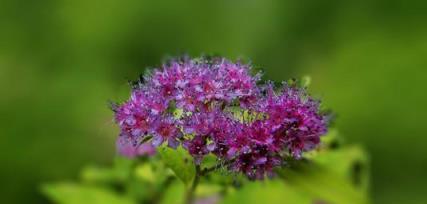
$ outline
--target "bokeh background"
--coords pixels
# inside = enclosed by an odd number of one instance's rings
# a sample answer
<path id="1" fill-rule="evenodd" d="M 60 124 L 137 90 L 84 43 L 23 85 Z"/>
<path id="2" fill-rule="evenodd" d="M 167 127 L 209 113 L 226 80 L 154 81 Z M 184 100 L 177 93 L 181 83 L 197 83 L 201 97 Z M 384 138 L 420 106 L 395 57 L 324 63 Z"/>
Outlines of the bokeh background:
<path id="1" fill-rule="evenodd" d="M 115 153 L 113 142 L 118 130 L 112 122 L 112 114 L 107 105 L 107 100 L 124 100 L 128 93 L 127 80 L 135 79 L 147 66 L 156 67 L 165 57 L 186 54 L 193 56 L 204 54 L 219 54 L 231 59 L 244 58 L 265 69 L 267 77 L 278 81 L 308 75 L 312 77 L 311 91 L 338 115 L 336 125 L 348 143 L 361 143 L 371 155 L 371 193 L 374 203 L 426 203 L 427 163 L 426 111 L 427 99 L 427 8 L 425 1 L 371 0 L 346 1 L 334 0 L 319 1 L 263 0 L 226 0 L 206 1 L 194 0 L 166 1 L 130 0 L 0 0 L 0 176 L 0 190 L 2 203 L 47 203 L 37 188 L 41 182 L 76 178 L 82 166 L 90 163 L 110 164 Z"/>

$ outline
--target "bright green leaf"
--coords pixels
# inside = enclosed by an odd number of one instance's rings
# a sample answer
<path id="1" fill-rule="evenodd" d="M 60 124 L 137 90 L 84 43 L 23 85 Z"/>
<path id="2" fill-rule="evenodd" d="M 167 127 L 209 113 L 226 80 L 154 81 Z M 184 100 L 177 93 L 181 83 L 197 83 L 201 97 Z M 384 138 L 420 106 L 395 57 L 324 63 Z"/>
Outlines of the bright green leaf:
<path id="1" fill-rule="evenodd" d="M 311 83 L 311 77 L 307 75 L 305 77 L 304 75 L 301 79 L 300 83 L 302 87 L 309 87 Z"/>
<path id="2" fill-rule="evenodd" d="M 97 166 L 88 166 L 83 169 L 81 173 L 81 177 L 82 181 L 86 182 L 95 183 L 110 183 L 115 181 L 116 177 L 115 171 L 112 170 L 112 169 L 96 167 Z"/>
<path id="3" fill-rule="evenodd" d="M 192 181 L 195 175 L 195 165 L 194 165 L 192 157 L 181 147 L 179 147 L 175 150 L 167 147 L 162 147 L 158 149 L 158 150 L 161 156 L 167 167 L 169 167 L 174 172 L 176 176 L 180 179 L 187 185 L 189 185 Z"/>
<path id="4" fill-rule="evenodd" d="M 156 179 L 155 173 L 151 165 L 147 163 L 139 165 L 138 165 L 135 170 L 135 173 L 136 177 L 140 179 L 148 182 L 153 183 L 157 180 Z"/>
<path id="5" fill-rule="evenodd" d="M 365 204 L 369 202 L 366 190 L 367 178 L 366 168 L 368 168 L 365 155 L 362 150 L 356 147 L 351 147 L 333 151 L 322 152 L 317 155 L 310 161 L 302 162 L 297 162 L 290 167 L 278 171 L 285 181 L 296 190 L 306 193 L 311 197 L 317 197 L 329 203 L 334 204 L 348 203 L 357 204 Z M 356 168 L 363 168 L 366 170 L 360 169 L 354 172 L 355 165 L 360 167 Z M 354 181 L 356 177 L 357 182 Z"/>
<path id="6" fill-rule="evenodd" d="M 354 187 L 366 193 L 368 191 L 369 183 L 369 159 L 365 152 L 360 147 L 356 146 L 349 146 L 351 147 L 342 148 L 332 151 L 328 151 L 320 153 L 317 157 L 313 158 L 313 161 L 317 164 L 322 166 L 332 172 L 338 176 L 345 178 L 346 180 L 354 185 Z"/>
<path id="7" fill-rule="evenodd" d="M 204 197 L 209 196 L 220 193 L 220 192 L 222 189 L 223 188 L 219 185 L 203 183 L 204 184 L 199 184 L 196 189 L 195 195 L 197 196 Z"/>
<path id="8" fill-rule="evenodd" d="M 369 203 L 367 192 L 367 171 L 368 165 L 365 153 L 359 147 L 349 147 L 332 151 L 320 151 L 309 161 L 297 161 L 289 167 L 277 171 L 282 179 L 278 179 L 272 180 L 252 182 L 245 182 L 240 189 L 234 191 L 230 191 L 224 199 L 223 203 L 276 203 L 284 204 L 288 203 L 292 204 L 296 203 L 309 204 L 318 203 L 339 204 L 343 203 L 360 204 L 364 204 Z"/>
<path id="9" fill-rule="evenodd" d="M 311 204 L 315 201 L 297 191 L 294 190 L 292 186 L 290 186 L 285 183 L 278 180 L 267 180 L 265 181 L 249 182 L 242 186 L 242 188 L 230 193 L 226 195 L 221 203 L 226 204 L 233 204 L 237 203 L 252 204 L 266 203 L 271 204 Z"/>
<path id="10" fill-rule="evenodd" d="M 174 181 L 168 188 L 163 191 L 165 191 L 162 198 L 160 202 L 160 204 L 184 204 L 185 187 L 183 183 L 182 182 L 178 182 Z"/>
<path id="11" fill-rule="evenodd" d="M 117 194 L 110 190 L 98 187 L 92 186 L 88 186 L 70 183 L 59 183 L 57 184 L 48 184 L 42 186 L 42 192 L 50 198 L 53 202 L 61 204 L 107 204 L 134 204 L 135 202 L 128 198 Z"/>

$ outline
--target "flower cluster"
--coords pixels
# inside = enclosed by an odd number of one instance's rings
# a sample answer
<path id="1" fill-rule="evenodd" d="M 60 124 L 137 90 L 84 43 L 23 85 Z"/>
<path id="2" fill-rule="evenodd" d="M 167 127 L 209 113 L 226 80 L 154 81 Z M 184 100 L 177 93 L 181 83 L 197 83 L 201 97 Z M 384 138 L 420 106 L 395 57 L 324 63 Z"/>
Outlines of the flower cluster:
<path id="1" fill-rule="evenodd" d="M 174 60 L 153 71 L 134 84 L 130 99 L 124 103 L 113 107 L 115 118 L 121 129 L 117 144 L 120 153 L 130 157 L 142 154 L 152 154 L 154 147 L 165 144 L 172 148 L 182 146 L 194 157 L 196 163 L 200 163 L 206 154 L 213 154 L 226 164 L 228 169 L 235 172 L 241 172 L 252 179 L 262 179 L 266 175 L 270 175 L 273 168 L 282 164 L 284 157 L 300 158 L 302 153 L 316 147 L 320 141 L 320 136 L 327 132 L 327 117 L 319 111 L 319 102 L 311 98 L 306 92 L 304 88 L 300 88 L 293 84 L 285 83 L 278 89 L 272 83 L 260 84 L 260 73 L 254 75 L 250 65 L 232 62 L 223 58 L 202 58 Z"/>

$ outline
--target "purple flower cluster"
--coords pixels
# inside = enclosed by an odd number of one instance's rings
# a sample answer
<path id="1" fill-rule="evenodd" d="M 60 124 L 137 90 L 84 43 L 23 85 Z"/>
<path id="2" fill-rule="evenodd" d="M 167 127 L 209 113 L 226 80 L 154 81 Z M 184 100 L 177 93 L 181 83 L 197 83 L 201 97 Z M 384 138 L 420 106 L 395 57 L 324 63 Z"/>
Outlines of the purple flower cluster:
<path id="1" fill-rule="evenodd" d="M 320 136 L 327 132 L 327 116 L 319 112 L 319 102 L 312 99 L 306 92 L 304 88 L 300 88 L 293 84 L 285 84 L 280 88 L 276 88 L 270 83 L 259 85 L 260 73 L 253 75 L 251 66 L 239 63 L 234 63 L 223 58 L 209 59 L 208 58 L 175 60 L 163 65 L 161 69 L 156 69 L 134 85 L 130 99 L 124 103 L 114 107 L 116 121 L 121 129 L 117 144 L 120 153 L 130 157 L 138 155 L 152 153 L 152 148 L 166 143 L 170 148 L 175 148 L 181 145 L 194 157 L 196 163 L 200 163 L 206 154 L 213 154 L 227 165 L 229 170 L 243 173 L 251 179 L 262 179 L 266 175 L 270 175 L 273 168 L 282 164 L 284 157 L 300 158 L 302 153 L 316 147 L 320 141 Z"/>

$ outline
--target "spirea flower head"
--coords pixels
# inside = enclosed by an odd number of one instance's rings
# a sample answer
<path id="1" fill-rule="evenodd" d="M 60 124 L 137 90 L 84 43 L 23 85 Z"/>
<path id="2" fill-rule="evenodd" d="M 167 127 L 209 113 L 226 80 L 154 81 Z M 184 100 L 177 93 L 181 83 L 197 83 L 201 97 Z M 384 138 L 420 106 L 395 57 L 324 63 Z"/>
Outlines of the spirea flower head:
<path id="1" fill-rule="evenodd" d="M 261 74 L 255 72 L 249 64 L 235 63 L 223 58 L 209 58 L 187 59 L 173 60 L 148 74 L 133 85 L 131 96 L 126 102 L 113 107 L 116 122 L 120 127 L 120 135 L 117 143 L 119 153 L 131 157 L 152 152 L 150 148 L 166 144 L 171 148 L 184 147 L 195 159 L 196 164 L 200 163 L 206 154 L 213 154 L 226 165 L 230 171 L 242 173 L 252 179 L 262 179 L 267 175 L 271 175 L 273 168 L 283 164 L 284 157 L 300 158 L 304 152 L 312 150 L 319 144 L 321 136 L 327 132 L 327 116 L 320 111 L 319 102 L 310 97 L 304 88 L 299 87 L 294 83 L 285 83 L 280 87 L 276 87 L 271 83 L 262 84 L 260 80 Z"/>

